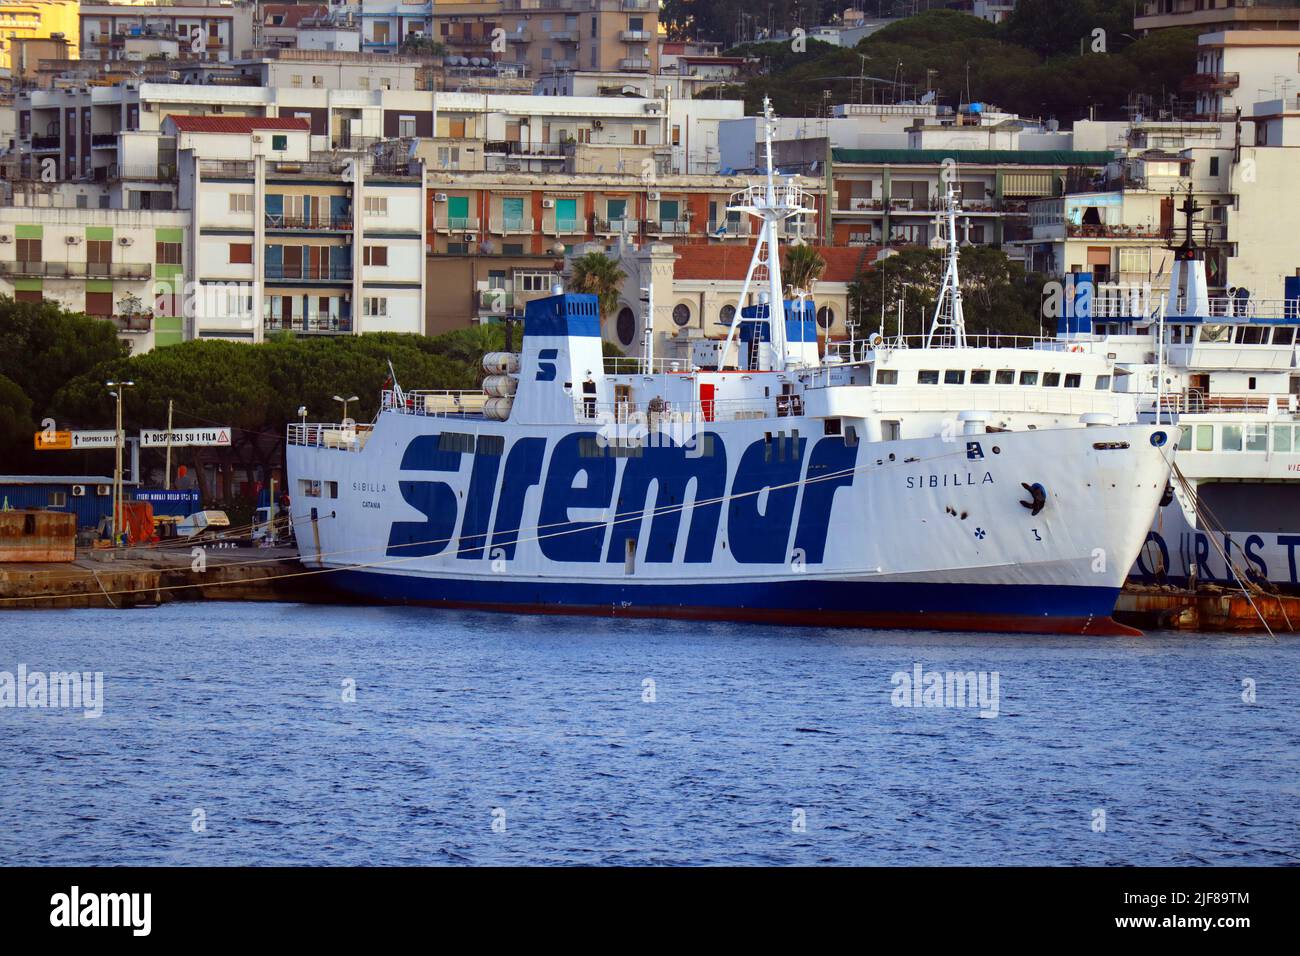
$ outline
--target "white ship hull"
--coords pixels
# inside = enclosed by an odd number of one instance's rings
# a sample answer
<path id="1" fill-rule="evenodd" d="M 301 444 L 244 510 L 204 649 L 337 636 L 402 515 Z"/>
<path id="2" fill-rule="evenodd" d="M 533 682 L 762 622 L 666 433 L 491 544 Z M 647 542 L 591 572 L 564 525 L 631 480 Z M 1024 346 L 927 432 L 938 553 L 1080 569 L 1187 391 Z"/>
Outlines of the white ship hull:
<path id="1" fill-rule="evenodd" d="M 706 424 L 692 450 L 652 436 L 639 453 L 601 448 L 596 432 L 576 426 L 520 426 L 476 418 L 434 417 L 385 412 L 363 442 L 337 447 L 290 443 L 288 458 L 296 536 L 304 563 L 332 574 L 341 588 L 365 600 L 564 613 L 777 621 L 810 625 L 914 626 L 963 629 L 1101 633 L 1118 629 L 1109 618 L 1119 589 L 1136 558 L 1169 475 L 1169 427 L 1139 425 L 940 437 L 872 443 L 825 435 L 820 419 L 786 418 L 776 433 L 771 422 L 730 421 Z M 1036 516 L 1020 502 L 1032 498 L 1021 484 L 1041 485 L 1045 505 Z"/>

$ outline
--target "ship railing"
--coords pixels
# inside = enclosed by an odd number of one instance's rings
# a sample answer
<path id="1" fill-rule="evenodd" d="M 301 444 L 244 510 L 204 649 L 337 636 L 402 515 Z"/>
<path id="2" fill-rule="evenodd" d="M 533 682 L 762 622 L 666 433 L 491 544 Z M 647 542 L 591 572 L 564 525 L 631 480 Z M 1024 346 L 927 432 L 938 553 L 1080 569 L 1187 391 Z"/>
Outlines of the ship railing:
<path id="1" fill-rule="evenodd" d="M 387 389 L 382 392 L 381 401 L 382 410 L 414 415 L 447 417 L 468 416 L 481 416 L 488 396 L 482 390 L 407 390 Z"/>
<path id="2" fill-rule="evenodd" d="M 1285 393 L 1262 393 L 1258 392 L 1240 393 L 1207 392 L 1199 389 L 1185 389 L 1177 392 L 1165 393 L 1160 396 L 1160 407 L 1164 412 L 1194 414 L 1206 413 L 1217 414 L 1296 414 L 1300 403 L 1300 395 Z M 1156 397 L 1154 392 L 1141 393 L 1140 399 L 1144 405 L 1155 407 Z"/>
<path id="3" fill-rule="evenodd" d="M 373 425 L 366 424 L 332 423 L 293 423 L 287 427 L 287 444 L 294 446 L 314 447 L 348 451 L 360 451 L 365 445 L 373 430 Z"/>
<path id="4" fill-rule="evenodd" d="M 641 358 L 622 356 L 605 356 L 604 361 L 604 370 L 607 375 L 622 375 L 688 373 L 693 372 L 694 368 L 689 360 L 681 359 L 657 358 L 650 361 L 648 369 L 646 361 Z"/>
<path id="5" fill-rule="evenodd" d="M 1300 299 L 1256 299 L 1239 296 L 1226 296 L 1208 298 L 1207 317 L 1230 319 L 1275 319 L 1300 320 Z M 1181 298 L 1176 301 L 1175 313 L 1166 317 L 1170 322 L 1187 313 L 1188 302 Z"/>
<path id="6" fill-rule="evenodd" d="M 644 425 L 652 431 L 675 426 L 707 422 L 776 418 L 803 415 L 804 403 L 801 394 L 749 399 L 721 399 L 681 402 L 653 399 L 647 402 L 600 402 L 579 397 L 573 401 L 576 421 L 625 426 Z"/>
<path id="7" fill-rule="evenodd" d="M 893 335 L 874 340 L 863 339 L 851 342 L 843 341 L 832 342 L 825 354 L 840 362 L 860 362 L 869 359 L 873 351 L 886 352 L 894 350 L 919 349 L 926 347 L 927 335 Z M 1043 336 L 982 333 L 975 334 L 967 333 L 965 337 L 965 347 L 979 349 L 1032 349 L 1052 351 L 1067 351 L 1070 343 Z M 931 348 L 948 348 L 952 345 L 936 338 Z"/>

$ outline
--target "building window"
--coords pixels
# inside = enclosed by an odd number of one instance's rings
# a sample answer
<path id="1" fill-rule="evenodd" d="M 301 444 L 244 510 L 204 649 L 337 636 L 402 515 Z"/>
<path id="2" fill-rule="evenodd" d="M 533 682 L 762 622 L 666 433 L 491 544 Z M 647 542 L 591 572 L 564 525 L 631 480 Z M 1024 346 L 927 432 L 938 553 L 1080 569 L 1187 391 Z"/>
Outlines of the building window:
<path id="1" fill-rule="evenodd" d="M 31 239 L 18 238 L 16 242 L 18 262 L 42 262 L 42 238 Z"/>
<path id="2" fill-rule="evenodd" d="M 830 306 L 823 306 L 818 310 L 816 318 L 817 324 L 823 329 L 828 328 L 833 324 L 835 316 L 834 311 Z"/>
<path id="3" fill-rule="evenodd" d="M 388 216 L 388 204 L 387 197 L 381 196 L 366 196 L 364 200 L 364 210 L 366 214 L 376 216 Z"/>
<path id="4" fill-rule="evenodd" d="M 389 249 L 385 246 L 365 246 L 363 252 L 363 261 L 366 266 L 388 266 L 388 258 L 387 253 Z"/>
<path id="5" fill-rule="evenodd" d="M 253 197 L 251 193 L 231 193 L 229 196 L 229 212 L 239 214 L 252 212 L 253 204 Z"/>
<path id="6" fill-rule="evenodd" d="M 680 327 L 689 324 L 691 317 L 691 311 L 689 306 L 685 304 L 679 304 L 673 308 L 672 317 L 675 324 Z"/>
<path id="7" fill-rule="evenodd" d="M 729 326 L 733 322 L 736 312 L 736 306 L 728 304 L 722 307 L 719 313 L 720 322 Z"/>
<path id="8" fill-rule="evenodd" d="M 388 314 L 388 299 L 385 297 L 363 297 L 363 314 L 368 317 L 386 317 Z"/>
<path id="9" fill-rule="evenodd" d="M 49 508 L 62 508 L 67 506 L 67 493 L 62 491 L 51 491 L 49 495 Z"/>
<path id="10" fill-rule="evenodd" d="M 398 130 L 398 135 L 402 138 L 412 138 L 416 136 L 416 117 L 413 115 L 402 115 L 399 117 Z"/>
<path id="11" fill-rule="evenodd" d="M 230 243 L 229 248 L 229 262 L 232 264 L 252 264 L 252 250 L 253 248 L 251 243 Z"/>
<path id="12" fill-rule="evenodd" d="M 631 308 L 625 307 L 618 313 L 616 321 L 616 330 L 618 339 L 623 346 L 630 346 L 635 339 L 636 327 L 635 316 Z"/>
<path id="13" fill-rule="evenodd" d="M 163 242 L 157 242 L 155 261 L 159 264 L 173 264 L 177 265 L 181 264 L 181 252 L 182 248 L 181 243 Z"/>
<path id="14" fill-rule="evenodd" d="M 287 135 L 272 135 L 272 151 L 283 151 L 287 150 Z"/>

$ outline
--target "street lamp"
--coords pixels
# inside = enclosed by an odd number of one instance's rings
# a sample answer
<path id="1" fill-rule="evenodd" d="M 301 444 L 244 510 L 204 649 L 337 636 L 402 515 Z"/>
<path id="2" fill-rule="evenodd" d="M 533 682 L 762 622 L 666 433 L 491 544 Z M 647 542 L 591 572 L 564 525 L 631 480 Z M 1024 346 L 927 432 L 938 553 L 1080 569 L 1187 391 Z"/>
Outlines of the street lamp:
<path id="1" fill-rule="evenodd" d="M 115 464 L 111 530 L 114 547 L 118 544 L 118 538 L 122 522 L 122 498 L 123 494 L 122 479 L 124 433 L 123 435 L 123 401 L 124 389 L 135 385 L 133 381 L 109 381 L 104 384 L 111 390 L 109 394 L 116 399 L 115 442 Z"/>
<path id="2" fill-rule="evenodd" d="M 359 400 L 358 396 L 354 395 L 347 398 L 344 398 L 338 395 L 334 395 L 333 400 L 342 403 L 343 408 L 342 413 L 343 422 L 346 423 L 348 419 L 347 410 L 348 403 L 360 401 Z"/>

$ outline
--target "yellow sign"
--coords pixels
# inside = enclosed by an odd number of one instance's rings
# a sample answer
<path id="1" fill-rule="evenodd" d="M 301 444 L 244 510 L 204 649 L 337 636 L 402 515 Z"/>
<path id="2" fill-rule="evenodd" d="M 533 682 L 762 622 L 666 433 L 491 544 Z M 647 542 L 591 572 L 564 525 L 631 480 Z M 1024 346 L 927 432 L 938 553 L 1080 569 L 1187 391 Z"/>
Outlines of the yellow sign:
<path id="1" fill-rule="evenodd" d="M 42 431 L 34 434 L 34 444 L 35 450 L 71 450 L 73 446 L 72 431 Z"/>

